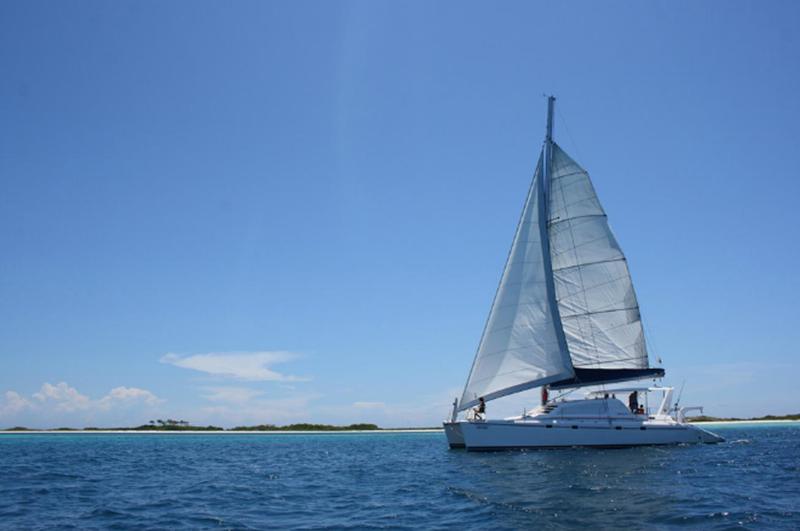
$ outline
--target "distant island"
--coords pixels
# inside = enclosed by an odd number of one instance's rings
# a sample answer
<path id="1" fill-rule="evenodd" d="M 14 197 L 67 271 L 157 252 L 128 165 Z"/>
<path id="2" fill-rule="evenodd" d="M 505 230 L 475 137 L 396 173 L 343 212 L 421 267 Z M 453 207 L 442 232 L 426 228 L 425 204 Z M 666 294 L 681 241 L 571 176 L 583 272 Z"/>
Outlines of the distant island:
<path id="1" fill-rule="evenodd" d="M 285 432 L 305 431 L 312 432 L 377 431 L 394 431 L 402 429 L 440 429 L 438 428 L 382 428 L 372 423 L 360 423 L 343 426 L 323 424 L 299 423 L 280 426 L 269 424 L 263 424 L 252 426 L 239 426 L 228 429 L 212 425 L 204 426 L 193 425 L 186 421 L 169 419 L 165 420 L 160 419 L 135 427 L 120 427 L 102 428 L 96 427 L 74 428 L 65 427 L 45 429 L 30 428 L 19 426 L 9 428 L 3 431 L 55 431 L 59 432 L 70 431 L 175 431 L 250 432 L 254 431 Z"/>
<path id="2" fill-rule="evenodd" d="M 746 418 L 738 418 L 734 417 L 730 418 L 725 418 L 701 415 L 702 416 L 688 417 L 687 420 L 693 422 L 731 422 L 762 421 L 782 421 L 789 420 L 796 421 L 800 420 L 800 413 L 798 414 L 792 414 L 779 416 L 773 415 L 768 415 L 760 417 Z"/>

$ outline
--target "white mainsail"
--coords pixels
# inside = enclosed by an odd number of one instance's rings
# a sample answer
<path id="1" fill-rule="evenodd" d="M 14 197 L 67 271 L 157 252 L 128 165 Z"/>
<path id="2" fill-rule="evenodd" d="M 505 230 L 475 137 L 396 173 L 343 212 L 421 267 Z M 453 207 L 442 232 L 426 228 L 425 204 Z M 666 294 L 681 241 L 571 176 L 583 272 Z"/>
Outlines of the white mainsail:
<path id="1" fill-rule="evenodd" d="M 542 167 L 544 156 L 540 157 L 498 289 L 458 408 L 464 410 L 476 404 L 479 396 L 489 400 L 574 376 L 563 331 L 559 320 L 548 243 L 544 173 Z"/>
<path id="2" fill-rule="evenodd" d="M 648 367 L 648 358 L 638 304 L 624 255 L 609 227 L 606 215 L 601 206 L 587 172 L 554 143 L 550 173 L 548 229 L 553 272 L 560 315 L 573 365 L 577 368 L 620 369 L 640 369 Z"/>

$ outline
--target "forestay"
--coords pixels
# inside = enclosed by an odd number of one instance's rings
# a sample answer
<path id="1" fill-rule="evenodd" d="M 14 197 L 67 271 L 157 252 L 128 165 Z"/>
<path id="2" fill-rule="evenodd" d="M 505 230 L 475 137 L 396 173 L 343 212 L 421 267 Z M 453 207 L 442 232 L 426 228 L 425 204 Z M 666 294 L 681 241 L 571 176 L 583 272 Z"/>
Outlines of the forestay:
<path id="1" fill-rule="evenodd" d="M 539 160 L 498 289 L 496 294 L 463 395 L 459 403 L 459 410 L 464 410 L 476 404 L 479 396 L 488 400 L 574 376 L 565 339 L 558 318 L 548 244 L 543 175 L 543 156 Z"/>
<path id="2" fill-rule="evenodd" d="M 554 143 L 550 176 L 549 213 L 548 226 L 553 273 L 560 316 L 573 365 L 577 368 L 636 369 L 648 367 L 647 353 L 638 304 L 625 258 L 608 225 L 606 216 L 601 206 L 587 172 Z"/>

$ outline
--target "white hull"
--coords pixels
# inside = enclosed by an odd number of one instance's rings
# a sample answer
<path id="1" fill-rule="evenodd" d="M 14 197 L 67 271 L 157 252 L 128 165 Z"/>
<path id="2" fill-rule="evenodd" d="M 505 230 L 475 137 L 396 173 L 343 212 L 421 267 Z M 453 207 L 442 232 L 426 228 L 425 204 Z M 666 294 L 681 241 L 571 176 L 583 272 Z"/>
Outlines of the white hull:
<path id="1" fill-rule="evenodd" d="M 444 430 L 448 441 L 449 447 L 454 449 L 459 448 L 465 448 L 464 438 L 461 429 L 462 422 L 444 422 Z"/>
<path id="2" fill-rule="evenodd" d="M 549 428 L 539 423 L 519 421 L 496 421 L 474 422 L 464 421 L 459 423 L 465 446 L 468 451 L 479 451 L 526 448 L 540 448 L 582 446 L 601 447 L 624 447 L 646 445 L 666 445 L 696 443 L 715 443 L 723 440 L 712 433 L 688 424 L 662 425 L 644 423 L 640 426 L 579 426 L 575 429 L 571 426 L 554 426 Z"/>
<path id="3" fill-rule="evenodd" d="M 483 451 L 528 448 L 546 448 L 579 446 L 598 447 L 629 447 L 633 446 L 711 443 L 723 442 L 722 438 L 712 433 L 687 423 L 677 421 L 671 417 L 664 415 L 653 417 L 631 414 L 617 400 L 587 400 L 562 403 L 547 412 L 542 412 L 533 416 L 502 420 L 466 420 L 444 423 L 445 430 L 450 448 L 465 448 L 469 451 Z M 565 414 L 567 409 L 577 414 Z M 599 410 L 608 414 L 596 414 Z"/>

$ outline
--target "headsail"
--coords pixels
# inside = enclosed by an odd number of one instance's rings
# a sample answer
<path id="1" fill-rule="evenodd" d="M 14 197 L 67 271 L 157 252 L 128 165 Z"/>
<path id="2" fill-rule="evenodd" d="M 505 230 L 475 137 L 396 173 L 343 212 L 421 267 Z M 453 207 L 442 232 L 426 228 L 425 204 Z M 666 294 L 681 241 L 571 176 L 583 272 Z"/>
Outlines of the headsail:
<path id="1" fill-rule="evenodd" d="M 539 161 L 505 267 L 476 355 L 463 395 L 459 403 L 459 410 L 464 410 L 476 404 L 479 396 L 489 400 L 556 381 L 572 377 L 573 373 L 565 339 L 560 323 L 550 262 L 546 217 L 543 166 L 543 155 Z"/>
<path id="2" fill-rule="evenodd" d="M 553 144 L 552 168 L 550 174 L 549 214 L 548 225 L 553 271 L 560 314 L 573 365 L 577 369 L 644 369 L 648 367 L 648 357 L 638 304 L 625 258 L 609 226 L 588 174 L 557 145 Z"/>

